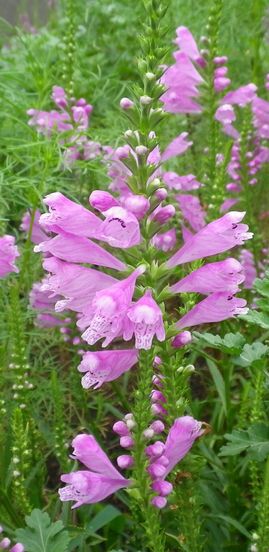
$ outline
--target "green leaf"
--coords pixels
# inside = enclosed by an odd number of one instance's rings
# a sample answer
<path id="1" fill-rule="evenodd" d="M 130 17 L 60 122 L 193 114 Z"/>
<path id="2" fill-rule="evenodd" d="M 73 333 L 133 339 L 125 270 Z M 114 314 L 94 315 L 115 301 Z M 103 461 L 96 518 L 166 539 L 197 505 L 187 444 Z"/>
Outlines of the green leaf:
<path id="1" fill-rule="evenodd" d="M 228 333 L 222 338 L 218 335 L 214 335 L 206 332 L 202 334 L 195 332 L 192 334 L 197 338 L 198 338 L 202 345 L 206 345 L 210 347 L 219 349 L 226 353 L 233 355 L 236 355 L 240 353 L 245 343 L 245 337 L 238 332 L 234 334 L 235 333 Z"/>
<path id="2" fill-rule="evenodd" d="M 25 518 L 27 526 L 26 528 L 21 528 L 16 530 L 16 538 L 24 545 L 26 552 L 66 552 L 70 539 L 68 532 L 64 528 L 62 521 L 53 522 L 52 523 L 48 514 L 38 509 L 34 509 L 30 515 Z"/>
<path id="3" fill-rule="evenodd" d="M 256 423 L 247 430 L 236 430 L 229 434 L 224 435 L 228 441 L 228 443 L 222 447 L 219 456 L 232 456 L 237 455 L 244 451 L 246 451 L 250 459 L 261 461 L 265 459 L 269 452 L 269 427 L 262 423 Z"/>
<path id="4" fill-rule="evenodd" d="M 251 311 L 250 310 L 249 314 L 244 316 L 243 319 L 248 322 L 252 324 L 257 325 L 267 330 L 269 329 L 269 315 L 263 312 Z"/>
<path id="5" fill-rule="evenodd" d="M 269 347 L 258 341 L 257 341 L 252 344 L 253 345 L 246 344 L 244 345 L 243 350 L 239 358 L 241 367 L 242 366 L 249 366 L 253 364 L 255 362 L 263 358 L 267 353 L 269 349 Z"/>
<path id="6" fill-rule="evenodd" d="M 207 362 L 210 372 L 221 401 L 225 414 L 227 415 L 226 393 L 225 388 L 225 383 L 222 375 L 215 363 L 212 360 L 208 359 Z"/>
<path id="7" fill-rule="evenodd" d="M 105 507 L 90 521 L 89 528 L 90 529 L 95 532 L 96 532 L 103 527 L 108 524 L 121 514 L 120 510 L 111 505 L 109 505 Z"/>
<path id="8" fill-rule="evenodd" d="M 229 516 L 221 514 L 218 515 L 210 516 L 218 519 L 221 519 L 229 525 L 231 525 L 242 534 L 249 539 L 251 539 L 251 535 L 244 526 L 235 519 Z"/>

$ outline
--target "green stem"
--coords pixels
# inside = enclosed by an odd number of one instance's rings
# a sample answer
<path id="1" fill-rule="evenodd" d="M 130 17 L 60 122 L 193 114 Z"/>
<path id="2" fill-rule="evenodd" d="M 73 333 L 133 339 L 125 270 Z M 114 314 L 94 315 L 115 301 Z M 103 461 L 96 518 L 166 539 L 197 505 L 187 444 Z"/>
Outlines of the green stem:
<path id="1" fill-rule="evenodd" d="M 134 469 L 133 473 L 136 483 L 137 497 L 144 520 L 144 527 L 147 539 L 147 548 L 153 552 L 164 552 L 164 537 L 160 529 L 159 511 L 151 505 L 151 501 L 153 494 L 151 491 L 151 480 L 147 471 L 148 461 L 145 452 L 146 440 L 144 436 L 144 432 L 148 427 L 152 419 L 150 399 L 150 395 L 152 387 L 153 367 L 153 355 L 152 351 L 140 351 L 139 374 L 139 379 L 136 393 L 135 394 L 135 403 L 133 412 L 136 425 L 134 429 L 134 447 L 133 451 L 134 463 Z"/>

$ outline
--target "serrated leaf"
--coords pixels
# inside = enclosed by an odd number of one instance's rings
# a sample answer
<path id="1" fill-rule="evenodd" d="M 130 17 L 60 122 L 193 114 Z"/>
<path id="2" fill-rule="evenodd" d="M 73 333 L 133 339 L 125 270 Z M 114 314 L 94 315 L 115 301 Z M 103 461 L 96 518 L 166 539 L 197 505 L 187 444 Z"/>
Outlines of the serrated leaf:
<path id="1" fill-rule="evenodd" d="M 261 295 L 267 298 L 269 298 L 269 272 L 267 271 L 264 278 L 262 279 L 256 279 L 254 283 L 254 287 L 257 292 Z"/>
<path id="2" fill-rule="evenodd" d="M 216 348 L 220 348 L 222 344 L 222 340 L 220 336 L 209 333 L 206 332 L 202 334 L 198 332 L 193 332 L 193 335 L 201 341 L 205 343 L 211 347 Z"/>
<path id="3" fill-rule="evenodd" d="M 269 427 L 262 423 L 256 423 L 247 430 L 236 430 L 229 434 L 224 435 L 229 442 L 221 448 L 219 455 L 222 456 L 232 456 L 237 455 L 244 451 L 246 451 L 250 459 L 261 461 L 265 459 L 269 453 Z"/>
<path id="4" fill-rule="evenodd" d="M 210 347 L 219 349 L 225 352 L 230 354 L 235 355 L 240 353 L 245 343 L 245 337 L 238 332 L 234 334 L 235 333 L 228 333 L 222 338 L 218 335 L 211 334 L 206 332 L 206 333 L 201 334 L 197 332 L 194 332 L 194 336 L 200 340 L 202 344 L 206 344 Z"/>
<path id="5" fill-rule="evenodd" d="M 245 366 L 249 366 L 251 365 L 265 356 L 269 349 L 269 347 L 258 341 L 257 341 L 252 344 L 253 345 L 246 344 L 244 345 L 242 353 L 241 353 L 239 358 L 240 362 L 240 365 Z"/>
<path id="6" fill-rule="evenodd" d="M 253 324 L 261 327 L 264 329 L 268 330 L 269 328 L 269 315 L 263 312 L 259 312 L 254 310 L 249 312 L 247 315 L 243 315 L 239 317 L 241 319 L 251 324 Z"/>
<path id="7" fill-rule="evenodd" d="M 66 552 L 70 539 L 68 532 L 64 528 L 62 521 L 52 522 L 48 514 L 38 509 L 34 509 L 30 515 L 25 518 L 27 526 L 26 528 L 21 528 L 16 530 L 16 538 L 24 545 L 26 552 Z"/>

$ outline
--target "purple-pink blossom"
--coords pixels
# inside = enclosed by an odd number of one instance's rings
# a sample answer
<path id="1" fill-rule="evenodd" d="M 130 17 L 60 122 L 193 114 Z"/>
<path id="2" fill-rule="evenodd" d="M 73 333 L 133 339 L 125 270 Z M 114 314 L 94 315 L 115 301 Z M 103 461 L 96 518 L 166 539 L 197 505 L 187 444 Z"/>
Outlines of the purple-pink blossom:
<path id="1" fill-rule="evenodd" d="M 244 275 L 243 268 L 239 261 L 233 258 L 228 258 L 224 260 L 207 264 L 192 272 L 178 282 L 169 287 L 173 293 L 194 292 L 204 294 L 209 294 L 213 292 L 226 291 L 234 294 L 239 290 L 239 286 L 244 280 Z"/>
<path id="2" fill-rule="evenodd" d="M 76 508 L 84 504 L 90 504 L 102 501 L 107 497 L 122 488 L 126 488 L 131 484 L 130 480 L 124 478 L 113 465 L 96 440 L 92 435 L 80 434 L 73 440 L 72 445 L 74 449 L 72 457 L 82 463 L 87 469 L 72 472 L 61 476 L 61 480 L 68 485 L 59 490 L 60 499 L 63 501 L 74 501 L 75 503 L 72 508 Z"/>
<path id="3" fill-rule="evenodd" d="M 197 325 L 208 323 L 219 322 L 235 316 L 245 314 L 248 312 L 247 303 L 245 299 L 238 298 L 225 291 L 213 293 L 197 304 L 176 323 L 176 327 L 182 329 Z"/>
<path id="4" fill-rule="evenodd" d="M 124 323 L 123 339 L 127 340 L 131 339 L 132 335 L 135 334 L 135 345 L 137 349 L 150 349 L 152 345 L 152 341 L 155 334 L 159 341 L 164 341 L 165 337 L 165 333 L 162 316 L 162 312 L 160 308 L 152 297 L 152 293 L 149 289 L 141 298 L 128 309 Z"/>
<path id="5" fill-rule="evenodd" d="M 19 257 L 19 252 L 17 247 L 15 244 L 15 237 L 7 234 L 0 238 L 0 278 L 3 278 L 9 274 L 13 272 L 18 273 L 19 270 L 15 263 L 17 258 Z"/>
<path id="6" fill-rule="evenodd" d="M 95 389 L 99 388 L 103 383 L 111 381 L 118 378 L 125 372 L 131 369 L 138 362 L 138 353 L 136 349 L 116 349 L 118 350 L 94 351 L 86 352 L 83 356 L 82 360 L 78 367 L 79 371 L 86 374 L 82 378 L 81 382 L 83 387 L 87 389 L 91 387 Z"/>
<path id="7" fill-rule="evenodd" d="M 248 232 L 248 226 L 240 223 L 246 213 L 240 212 L 232 211 L 205 226 L 197 233 L 190 238 L 167 262 L 167 266 L 170 268 L 183 263 L 222 253 L 236 246 L 241 245 L 247 240 L 252 238 L 252 233 Z"/>

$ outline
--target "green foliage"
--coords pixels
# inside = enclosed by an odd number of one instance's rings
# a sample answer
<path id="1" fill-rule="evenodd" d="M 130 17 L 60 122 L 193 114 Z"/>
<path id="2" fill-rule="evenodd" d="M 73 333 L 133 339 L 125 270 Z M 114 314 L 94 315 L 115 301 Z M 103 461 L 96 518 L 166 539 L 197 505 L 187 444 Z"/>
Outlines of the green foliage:
<path id="1" fill-rule="evenodd" d="M 267 458 L 269 451 L 269 426 L 262 423 L 256 423 L 248 428 L 247 430 L 235 430 L 230 434 L 226 434 L 225 437 L 227 439 L 228 443 L 221 448 L 220 456 L 233 456 L 238 455 L 242 452 L 246 452 L 249 459 L 256 460 L 260 462 Z"/>
<path id="2" fill-rule="evenodd" d="M 30 516 L 26 516 L 26 528 L 17 529 L 16 534 L 16 538 L 24 545 L 26 552 L 66 552 L 70 539 L 68 532 L 64 528 L 62 521 L 52 522 L 48 514 L 37 509 L 34 509 Z"/>

